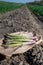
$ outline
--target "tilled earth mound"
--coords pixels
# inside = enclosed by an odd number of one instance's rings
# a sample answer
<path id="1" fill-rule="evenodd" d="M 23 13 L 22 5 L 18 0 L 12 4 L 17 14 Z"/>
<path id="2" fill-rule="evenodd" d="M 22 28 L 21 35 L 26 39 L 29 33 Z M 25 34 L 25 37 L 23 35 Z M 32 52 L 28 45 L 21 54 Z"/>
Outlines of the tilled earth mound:
<path id="1" fill-rule="evenodd" d="M 34 46 L 31 50 L 27 51 L 25 55 L 25 58 L 28 63 L 30 63 L 30 65 L 43 65 L 43 43 L 42 43 L 39 45 Z"/>

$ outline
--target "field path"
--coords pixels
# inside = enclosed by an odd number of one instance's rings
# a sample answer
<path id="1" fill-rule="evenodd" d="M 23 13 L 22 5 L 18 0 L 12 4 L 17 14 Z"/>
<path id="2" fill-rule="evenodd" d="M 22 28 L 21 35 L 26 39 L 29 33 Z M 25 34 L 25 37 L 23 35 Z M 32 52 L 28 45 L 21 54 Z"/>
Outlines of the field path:
<path id="1" fill-rule="evenodd" d="M 19 9 L 6 13 L 5 13 L 2 15 L 0 15 L 0 37 L 2 38 L 5 33 L 9 33 L 21 31 L 30 31 L 28 32 L 32 31 L 36 31 L 36 33 L 43 35 L 43 23 L 37 19 L 37 17 L 33 15 L 27 7 L 26 5 L 24 6 Z"/>

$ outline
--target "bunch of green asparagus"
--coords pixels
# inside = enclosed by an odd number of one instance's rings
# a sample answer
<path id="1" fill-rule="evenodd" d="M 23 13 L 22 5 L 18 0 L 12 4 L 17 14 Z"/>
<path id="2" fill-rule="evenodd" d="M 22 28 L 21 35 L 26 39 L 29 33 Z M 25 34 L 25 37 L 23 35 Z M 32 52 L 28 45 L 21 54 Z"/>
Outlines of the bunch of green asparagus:
<path id="1" fill-rule="evenodd" d="M 9 46 L 17 46 L 21 45 L 26 42 L 28 42 L 32 39 L 31 38 L 18 34 L 16 35 L 8 35 L 9 39 L 10 38 L 9 42 Z"/>

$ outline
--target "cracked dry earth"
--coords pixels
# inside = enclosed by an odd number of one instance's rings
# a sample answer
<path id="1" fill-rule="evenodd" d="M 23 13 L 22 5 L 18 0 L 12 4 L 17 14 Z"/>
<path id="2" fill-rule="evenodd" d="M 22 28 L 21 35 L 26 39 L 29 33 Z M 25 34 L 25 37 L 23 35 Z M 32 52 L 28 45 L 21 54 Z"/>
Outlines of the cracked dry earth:
<path id="1" fill-rule="evenodd" d="M 37 33 L 42 35 L 43 37 L 43 23 L 38 20 L 36 16 L 35 18 L 33 14 L 32 16 L 32 12 L 31 14 L 30 10 L 27 10 L 29 9 L 25 6 L 24 6 L 22 7 L 20 8 L 22 9 L 17 9 L 17 10 L 6 13 L 2 15 L 0 15 L 0 37 L 3 37 L 3 34 L 8 33 L 20 31 L 34 31 L 35 29 L 36 33 Z M 40 44 L 35 46 L 30 50 L 29 50 L 23 54 L 12 55 L 9 59 L 9 56 L 8 58 L 3 57 L 2 60 L 0 60 L 0 65 L 43 65 L 43 42 L 41 43 Z M 0 58 L 1 58 L 1 57 L 0 56 Z M 3 59 L 4 58 L 4 61 Z"/>

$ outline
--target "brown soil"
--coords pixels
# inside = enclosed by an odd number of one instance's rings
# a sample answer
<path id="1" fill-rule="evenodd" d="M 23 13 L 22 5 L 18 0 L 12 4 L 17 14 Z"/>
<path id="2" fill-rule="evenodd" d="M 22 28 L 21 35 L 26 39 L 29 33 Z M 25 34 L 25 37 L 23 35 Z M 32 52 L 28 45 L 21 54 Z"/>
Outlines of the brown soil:
<path id="1" fill-rule="evenodd" d="M 35 13 L 34 13 L 41 22 L 43 23 L 43 16 L 38 15 Z"/>
<path id="2" fill-rule="evenodd" d="M 38 18 L 41 22 L 42 21 L 43 24 L 43 16 L 38 16 Z"/>

